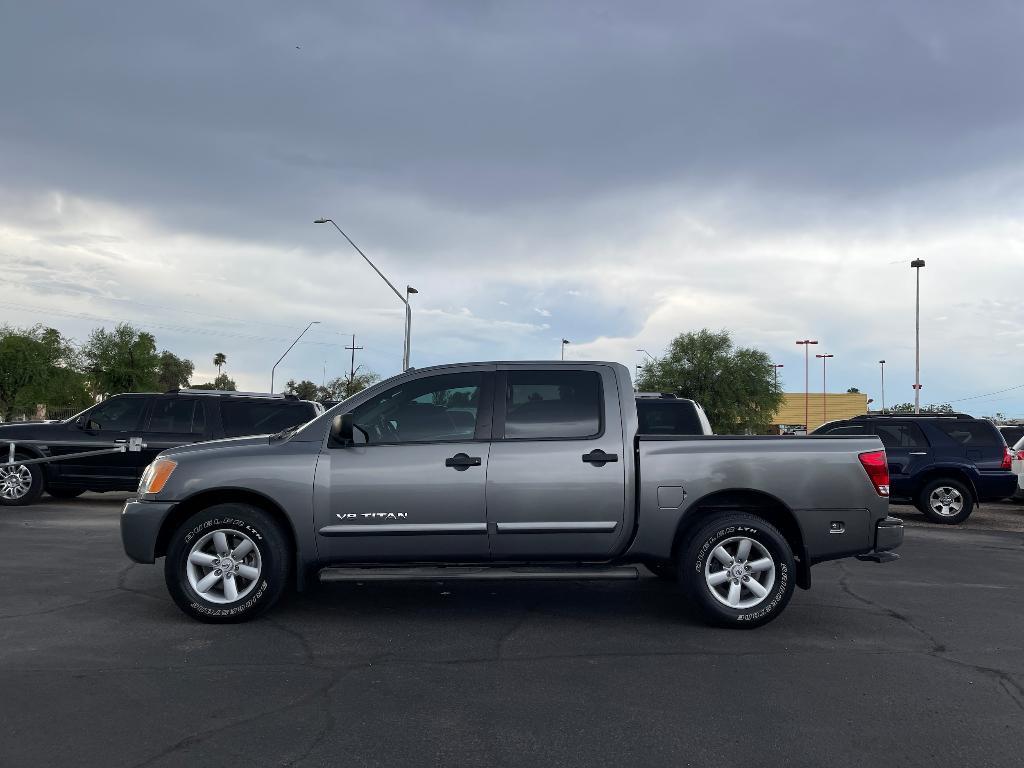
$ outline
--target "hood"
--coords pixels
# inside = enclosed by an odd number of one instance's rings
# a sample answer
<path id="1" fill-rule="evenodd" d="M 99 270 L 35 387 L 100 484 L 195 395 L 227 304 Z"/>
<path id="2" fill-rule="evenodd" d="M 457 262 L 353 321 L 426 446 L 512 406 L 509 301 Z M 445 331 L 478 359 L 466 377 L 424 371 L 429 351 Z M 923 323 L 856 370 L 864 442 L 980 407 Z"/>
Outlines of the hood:
<path id="1" fill-rule="evenodd" d="M 33 422 L 16 422 L 0 423 L 0 442 L 13 439 L 38 440 L 44 440 L 54 434 L 67 432 L 67 427 L 63 421 L 35 421 Z"/>
<path id="2" fill-rule="evenodd" d="M 269 446 L 270 435 L 258 435 L 214 440 L 190 444 L 162 451 L 160 455 L 170 457 L 203 451 L 211 451 L 230 450 L 255 446 Z"/>

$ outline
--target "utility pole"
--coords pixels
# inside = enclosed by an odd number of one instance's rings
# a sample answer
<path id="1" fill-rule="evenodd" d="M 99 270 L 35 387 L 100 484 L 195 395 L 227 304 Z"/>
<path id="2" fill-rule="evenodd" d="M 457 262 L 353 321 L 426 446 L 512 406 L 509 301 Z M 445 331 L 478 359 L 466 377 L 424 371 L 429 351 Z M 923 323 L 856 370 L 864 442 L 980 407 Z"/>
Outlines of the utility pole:
<path id="1" fill-rule="evenodd" d="M 826 374 L 826 363 L 828 358 L 834 357 L 834 354 L 816 354 L 816 358 L 821 358 L 823 365 L 823 423 L 827 421 L 827 397 Z"/>
<path id="2" fill-rule="evenodd" d="M 774 370 L 775 384 L 776 388 L 778 388 L 778 369 L 784 367 L 784 364 L 773 364 L 772 366 Z"/>
<path id="3" fill-rule="evenodd" d="M 561 360 L 565 361 L 564 360 L 564 354 L 566 345 L 572 343 L 568 340 L 563 338 L 561 341 Z"/>
<path id="4" fill-rule="evenodd" d="M 346 346 L 345 350 L 351 350 L 350 375 L 350 381 L 354 381 L 355 368 L 354 359 L 356 350 L 362 350 L 363 346 L 356 346 L 355 341 L 355 334 L 352 334 L 352 339 L 351 346 Z"/>
<path id="5" fill-rule="evenodd" d="M 916 414 L 920 414 L 920 392 L 921 388 L 920 379 L 920 269 L 925 266 L 925 261 L 921 259 L 916 259 L 911 262 L 911 267 L 916 270 L 915 326 L 915 382 L 914 386 L 915 394 L 915 404 L 914 409 Z"/>
<path id="6" fill-rule="evenodd" d="M 805 339 L 796 341 L 796 344 L 805 346 L 805 352 L 805 434 L 810 433 L 809 426 L 809 345 L 817 345 L 819 341 L 813 340 Z"/>
<path id="7" fill-rule="evenodd" d="M 885 405 L 884 382 L 884 366 L 886 361 L 883 359 L 879 361 L 881 368 L 881 410 L 884 415 L 885 412 Z"/>

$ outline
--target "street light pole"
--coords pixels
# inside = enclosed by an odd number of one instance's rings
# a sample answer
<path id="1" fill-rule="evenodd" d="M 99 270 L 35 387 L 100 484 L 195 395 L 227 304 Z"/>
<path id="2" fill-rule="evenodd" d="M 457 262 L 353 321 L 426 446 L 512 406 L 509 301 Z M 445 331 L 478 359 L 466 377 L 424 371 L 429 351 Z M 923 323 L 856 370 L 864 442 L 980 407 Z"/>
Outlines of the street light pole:
<path id="1" fill-rule="evenodd" d="M 314 321 L 309 324 L 289 346 L 277 361 L 272 368 L 272 374 L 270 392 L 274 394 L 274 383 L 276 368 L 278 365 L 311 327 L 313 324 L 319 324 L 319 321 Z"/>
<path id="2" fill-rule="evenodd" d="M 796 341 L 796 344 L 805 346 L 805 352 L 805 433 L 809 433 L 809 345 L 817 345 L 819 341 L 806 339 Z"/>
<path id="3" fill-rule="evenodd" d="M 816 354 L 816 358 L 821 358 L 823 365 L 823 423 L 827 421 L 827 396 L 826 373 L 826 360 L 835 356 L 832 354 Z"/>
<path id="4" fill-rule="evenodd" d="M 784 364 L 773 364 L 772 366 L 774 370 L 775 384 L 777 390 L 778 387 L 778 369 L 784 367 Z"/>
<path id="5" fill-rule="evenodd" d="M 915 382 L 914 386 L 915 394 L 915 414 L 920 414 L 920 392 L 921 388 L 920 379 L 920 269 L 925 266 L 925 261 L 921 259 L 916 259 L 911 262 L 911 267 L 916 270 L 915 326 Z"/>
<path id="6" fill-rule="evenodd" d="M 656 362 L 656 359 L 645 349 L 641 348 L 637 348 L 635 351 L 643 353 L 651 362 Z"/>
<path id="7" fill-rule="evenodd" d="M 886 409 L 885 408 L 884 380 L 884 366 L 886 361 L 883 359 L 879 361 L 881 368 L 881 411 L 884 415 Z"/>
<path id="8" fill-rule="evenodd" d="M 337 230 L 374 270 L 403 303 L 405 307 L 405 334 L 403 346 L 403 359 L 402 366 L 403 372 L 409 368 L 411 345 L 410 337 L 411 331 L 411 307 L 408 296 L 419 292 L 408 285 L 404 296 L 337 224 L 331 218 L 320 218 L 313 221 L 316 224 L 331 223 Z"/>
<path id="9" fill-rule="evenodd" d="M 566 345 L 572 343 L 568 340 L 563 338 L 561 341 L 561 360 L 565 361 L 564 360 L 564 353 Z"/>

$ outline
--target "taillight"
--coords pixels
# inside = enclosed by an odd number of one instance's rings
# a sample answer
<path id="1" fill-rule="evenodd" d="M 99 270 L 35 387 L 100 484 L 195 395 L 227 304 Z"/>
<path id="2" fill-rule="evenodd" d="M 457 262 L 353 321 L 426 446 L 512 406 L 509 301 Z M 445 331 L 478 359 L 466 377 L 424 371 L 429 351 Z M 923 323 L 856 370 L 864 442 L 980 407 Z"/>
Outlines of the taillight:
<path id="1" fill-rule="evenodd" d="M 1024 461 L 1024 450 L 1021 450 L 1016 453 L 1016 460 L 1023 461 Z"/>
<path id="2" fill-rule="evenodd" d="M 889 484 L 890 480 L 885 450 L 878 450 L 859 454 L 859 459 L 874 487 L 879 496 L 889 497 Z"/>
<path id="3" fill-rule="evenodd" d="M 1001 464 L 1000 468 L 1004 470 L 1008 470 L 1012 469 L 1013 454 L 1007 446 L 1004 450 L 1004 453 Z"/>

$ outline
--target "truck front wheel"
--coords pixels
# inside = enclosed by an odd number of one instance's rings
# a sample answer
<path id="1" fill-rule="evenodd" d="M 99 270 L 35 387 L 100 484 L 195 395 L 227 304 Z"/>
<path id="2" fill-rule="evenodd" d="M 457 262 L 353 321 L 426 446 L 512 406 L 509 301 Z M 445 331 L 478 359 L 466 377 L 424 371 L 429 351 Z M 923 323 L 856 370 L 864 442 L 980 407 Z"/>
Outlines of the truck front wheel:
<path id="1" fill-rule="evenodd" d="M 179 608 L 194 619 L 210 623 L 235 623 L 253 618 L 271 607 L 284 591 L 288 579 L 290 556 L 287 540 L 276 521 L 263 510 L 247 504 L 226 503 L 212 506 L 191 516 L 171 535 L 165 560 L 165 579 L 168 590 Z"/>
<path id="2" fill-rule="evenodd" d="M 688 597 L 708 623 L 732 628 L 752 628 L 770 622 L 785 608 L 793 592 L 795 572 L 792 550 L 782 534 L 767 521 L 748 513 L 723 513 L 712 518 L 697 531 L 683 548 L 679 568 L 682 585 Z"/>

